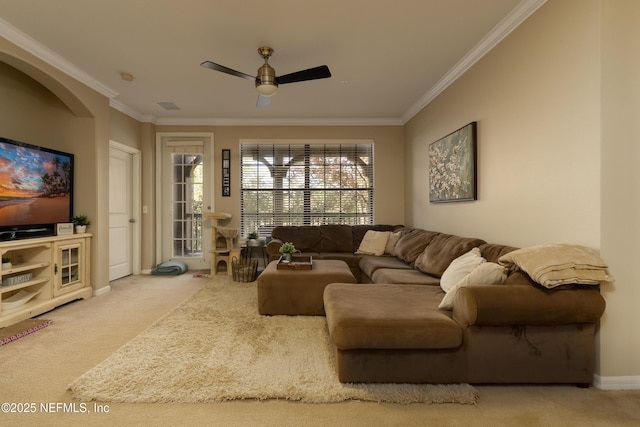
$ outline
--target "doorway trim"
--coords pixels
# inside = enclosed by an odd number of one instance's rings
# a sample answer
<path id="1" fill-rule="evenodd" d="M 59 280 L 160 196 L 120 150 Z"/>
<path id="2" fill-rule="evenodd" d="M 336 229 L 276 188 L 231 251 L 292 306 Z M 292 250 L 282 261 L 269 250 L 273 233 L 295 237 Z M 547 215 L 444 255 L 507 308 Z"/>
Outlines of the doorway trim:
<path id="1" fill-rule="evenodd" d="M 109 144 L 110 149 L 113 148 L 121 151 L 130 154 L 132 158 L 132 216 L 135 221 L 132 225 L 132 260 L 131 258 L 133 275 L 137 275 L 141 273 L 141 184 L 141 151 L 137 149 L 110 139 Z"/>
<path id="2" fill-rule="evenodd" d="M 163 143 L 166 141 L 175 141 L 183 139 L 196 139 L 201 138 L 204 142 L 204 149 L 209 150 L 210 158 L 210 163 L 212 168 L 207 185 L 209 186 L 211 194 L 210 205 L 203 209 L 207 211 L 212 211 L 215 203 L 215 193 L 213 189 L 215 188 L 215 181 L 214 174 L 215 170 L 214 163 L 215 154 L 214 147 L 214 132 L 156 132 L 156 151 L 155 160 L 156 182 L 155 200 L 156 228 L 156 235 L 155 258 L 158 264 L 163 257 L 163 237 L 162 221 L 163 212 L 162 208 L 163 204 L 162 182 L 163 166 Z M 208 262 L 210 256 L 209 251 L 203 251 L 203 260 Z M 203 223 L 203 228 L 205 227 L 205 223 Z M 203 249 L 205 243 L 203 240 Z"/>

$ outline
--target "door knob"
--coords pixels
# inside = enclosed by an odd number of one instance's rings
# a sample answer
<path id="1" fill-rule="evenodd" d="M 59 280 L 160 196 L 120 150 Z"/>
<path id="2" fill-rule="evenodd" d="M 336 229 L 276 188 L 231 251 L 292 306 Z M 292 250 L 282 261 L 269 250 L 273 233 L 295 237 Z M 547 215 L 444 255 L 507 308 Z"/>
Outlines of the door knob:
<path id="1" fill-rule="evenodd" d="M 137 221 L 133 218 L 132 218 L 128 221 L 131 223 L 135 223 Z"/>

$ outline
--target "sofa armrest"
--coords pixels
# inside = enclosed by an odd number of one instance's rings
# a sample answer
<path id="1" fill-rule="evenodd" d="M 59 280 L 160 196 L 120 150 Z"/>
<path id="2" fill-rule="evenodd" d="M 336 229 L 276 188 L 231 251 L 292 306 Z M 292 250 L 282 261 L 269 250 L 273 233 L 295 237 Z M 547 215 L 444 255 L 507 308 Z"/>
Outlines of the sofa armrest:
<path id="1" fill-rule="evenodd" d="M 453 317 L 462 327 L 487 325 L 496 326 L 519 325 L 531 325 L 544 326 L 562 324 L 595 323 L 599 320 L 605 309 L 605 300 L 600 294 L 597 288 L 587 289 L 571 289 L 550 291 L 529 285 L 479 285 L 460 288 L 457 292 L 454 300 Z"/>
<path id="2" fill-rule="evenodd" d="M 275 239 L 270 240 L 266 247 L 267 255 L 268 253 L 270 260 L 272 255 L 280 255 L 279 249 L 283 244 L 284 243 L 282 240 L 273 238 Z"/>

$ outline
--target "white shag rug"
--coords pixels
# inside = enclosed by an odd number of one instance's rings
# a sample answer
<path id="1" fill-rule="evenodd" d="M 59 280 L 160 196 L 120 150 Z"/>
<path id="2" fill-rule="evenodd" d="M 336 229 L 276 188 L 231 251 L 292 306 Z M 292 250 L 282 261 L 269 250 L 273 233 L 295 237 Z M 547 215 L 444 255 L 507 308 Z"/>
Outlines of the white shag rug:
<path id="1" fill-rule="evenodd" d="M 101 363 L 74 381 L 69 387 L 74 398 L 84 401 L 189 403 L 218 402 L 237 399 L 282 399 L 312 403 L 325 403 L 353 400 L 398 403 L 450 403 L 473 404 L 478 400 L 478 390 L 467 384 L 445 385 L 377 384 L 343 384 L 338 381 L 331 344 L 328 335 L 325 318 L 316 316 L 262 316 L 258 314 L 256 283 L 239 283 L 217 275 L 193 296 L 121 348 Z"/>

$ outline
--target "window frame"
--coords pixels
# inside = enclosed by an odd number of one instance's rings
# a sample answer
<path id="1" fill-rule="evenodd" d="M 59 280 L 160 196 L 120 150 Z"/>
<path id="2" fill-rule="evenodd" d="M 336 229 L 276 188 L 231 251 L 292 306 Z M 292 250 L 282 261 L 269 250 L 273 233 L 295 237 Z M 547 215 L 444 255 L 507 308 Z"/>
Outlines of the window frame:
<path id="1" fill-rule="evenodd" d="M 242 140 L 240 144 L 240 202 L 241 206 L 240 231 L 243 236 L 255 231 L 262 237 L 270 237 L 273 227 L 282 225 L 357 224 L 374 224 L 374 144 L 373 140 Z M 261 211 L 260 204 L 271 208 Z"/>

